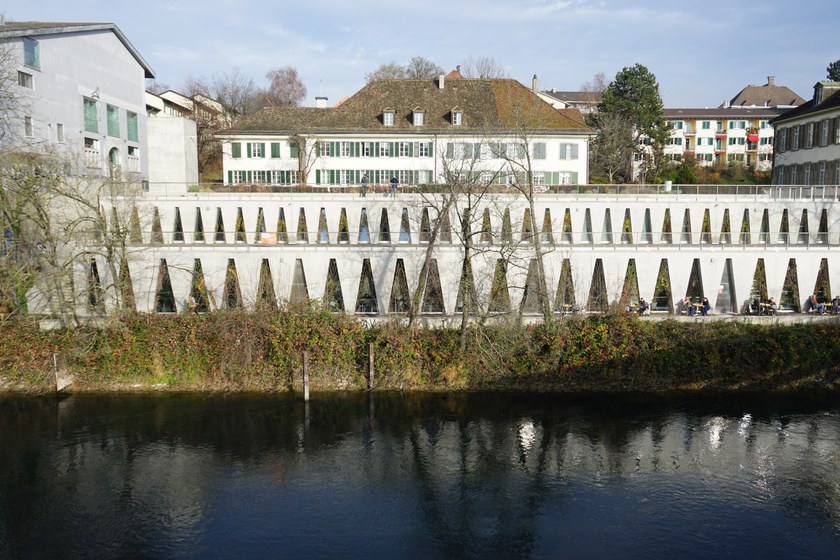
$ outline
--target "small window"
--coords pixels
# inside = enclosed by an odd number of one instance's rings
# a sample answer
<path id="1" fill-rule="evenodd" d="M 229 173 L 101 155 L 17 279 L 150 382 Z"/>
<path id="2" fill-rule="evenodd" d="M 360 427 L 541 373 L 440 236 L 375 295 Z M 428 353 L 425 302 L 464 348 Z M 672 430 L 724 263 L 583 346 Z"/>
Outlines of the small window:
<path id="1" fill-rule="evenodd" d="M 34 137 L 33 122 L 31 116 L 24 117 L 24 121 L 25 137 Z"/>
<path id="2" fill-rule="evenodd" d="M 24 52 L 24 65 L 35 70 L 40 70 L 39 44 L 35 40 L 28 38 L 23 38 Z"/>
<path id="3" fill-rule="evenodd" d="M 388 111 L 386 110 L 383 114 L 383 122 L 384 126 L 393 126 L 394 124 L 394 112 L 392 111 Z"/>
<path id="4" fill-rule="evenodd" d="M 135 146 L 128 146 L 127 151 L 129 159 L 130 158 L 139 158 L 139 148 Z"/>
<path id="5" fill-rule="evenodd" d="M 18 70 L 18 82 L 19 86 L 24 87 L 30 89 L 34 89 L 33 75 Z"/>
<path id="6" fill-rule="evenodd" d="M 64 129 L 64 125 L 61 123 L 57 123 L 56 125 L 57 141 L 60 143 L 64 143 L 65 141 Z"/>
<path id="7" fill-rule="evenodd" d="M 413 124 L 416 126 L 423 126 L 424 124 L 424 112 L 421 110 L 415 110 L 413 114 Z"/>
<path id="8" fill-rule="evenodd" d="M 119 107 L 110 105 L 106 105 L 107 129 L 108 136 L 115 137 L 120 137 Z"/>
<path id="9" fill-rule="evenodd" d="M 452 113 L 452 125 L 454 126 L 458 126 L 462 125 L 463 119 L 463 115 L 462 111 L 458 110 L 454 110 Z"/>

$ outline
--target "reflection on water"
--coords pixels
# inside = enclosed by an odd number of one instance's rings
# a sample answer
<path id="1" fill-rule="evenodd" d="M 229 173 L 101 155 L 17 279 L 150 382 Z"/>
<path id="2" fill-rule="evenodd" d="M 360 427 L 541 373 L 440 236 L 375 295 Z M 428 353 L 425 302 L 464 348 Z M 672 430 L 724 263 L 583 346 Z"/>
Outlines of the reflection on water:
<path id="1" fill-rule="evenodd" d="M 299 399 L 271 396 L 142 395 L 120 396 L 76 395 L 64 399 L 0 397 L 0 558 L 219 558 L 242 557 L 506 558 L 510 557 L 837 558 L 840 547 L 840 412 L 835 395 L 707 398 L 467 394 L 443 395 L 315 395 L 307 408 Z"/>

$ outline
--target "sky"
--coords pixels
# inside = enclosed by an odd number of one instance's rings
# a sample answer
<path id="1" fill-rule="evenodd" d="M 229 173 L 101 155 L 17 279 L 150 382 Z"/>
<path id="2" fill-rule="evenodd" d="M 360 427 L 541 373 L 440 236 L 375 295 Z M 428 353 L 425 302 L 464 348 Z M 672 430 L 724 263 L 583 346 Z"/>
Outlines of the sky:
<path id="1" fill-rule="evenodd" d="M 749 84 L 764 85 L 770 75 L 806 99 L 812 96 L 814 82 L 824 79 L 827 64 L 840 58 L 840 7 L 835 0 L 813 0 L 804 4 L 778 0 L 743 1 L 721 0 L 423 0 L 314 0 L 269 2 L 253 0 L 147 0 L 140 2 L 85 0 L 3 0 L 0 10 L 9 21 L 115 22 L 157 74 L 157 82 L 178 90 L 188 77 L 209 78 L 237 69 L 263 86 L 269 69 L 290 66 L 296 68 L 309 92 L 302 105 L 312 106 L 316 96 L 327 96 L 331 105 L 361 89 L 365 75 L 386 62 L 406 63 L 414 56 L 426 57 L 448 71 L 471 57 L 491 57 L 505 68 L 509 76 L 530 87 L 532 76 L 537 73 L 540 88 L 574 92 L 600 72 L 610 81 L 620 69 L 643 63 L 657 78 L 665 107 L 717 107 Z"/>

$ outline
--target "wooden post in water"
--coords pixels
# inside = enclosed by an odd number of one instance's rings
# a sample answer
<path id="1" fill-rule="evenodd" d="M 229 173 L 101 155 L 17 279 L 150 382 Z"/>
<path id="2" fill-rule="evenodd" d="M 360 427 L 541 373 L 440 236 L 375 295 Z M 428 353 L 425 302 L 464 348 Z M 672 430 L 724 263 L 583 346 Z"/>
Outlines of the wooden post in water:
<path id="1" fill-rule="evenodd" d="M 369 342 L 369 349 L 368 372 L 368 387 L 371 391 L 374 387 L 374 344 Z"/>
<path id="2" fill-rule="evenodd" d="M 307 403 L 309 400 L 309 359 L 308 352 L 304 350 L 303 355 L 303 371 L 304 393 L 304 399 Z"/>

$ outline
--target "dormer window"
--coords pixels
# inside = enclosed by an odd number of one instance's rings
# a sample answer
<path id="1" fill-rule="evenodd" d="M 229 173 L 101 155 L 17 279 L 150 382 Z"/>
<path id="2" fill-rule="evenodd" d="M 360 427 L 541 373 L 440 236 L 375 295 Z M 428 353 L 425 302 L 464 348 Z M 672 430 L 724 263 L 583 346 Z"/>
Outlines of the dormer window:
<path id="1" fill-rule="evenodd" d="M 384 126 L 394 126 L 395 118 L 395 113 L 393 109 L 385 109 L 383 112 L 383 122 Z"/>
<path id="2" fill-rule="evenodd" d="M 424 121 L 425 111 L 420 107 L 416 107 L 413 112 L 413 124 L 416 126 L 424 126 Z"/>
<path id="3" fill-rule="evenodd" d="M 452 109 L 451 114 L 451 124 L 454 126 L 458 126 L 462 125 L 463 119 L 463 113 L 461 109 L 456 107 L 457 108 Z"/>

